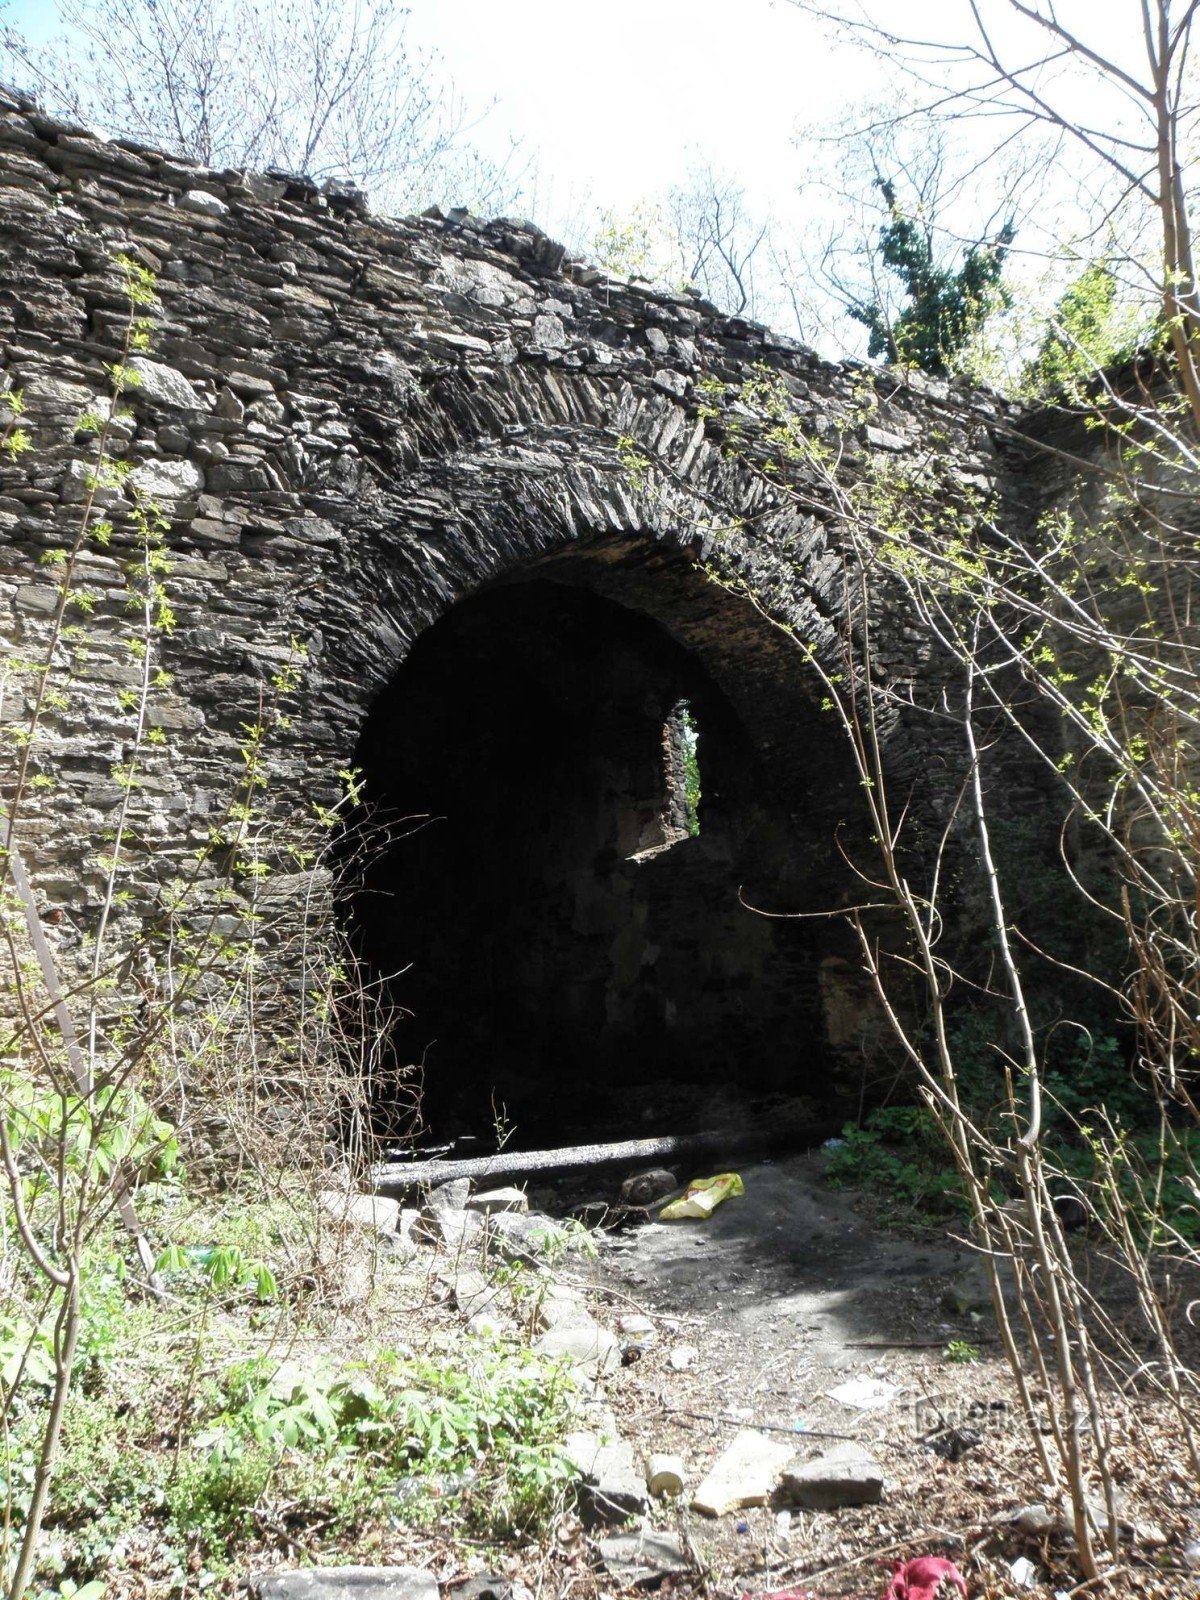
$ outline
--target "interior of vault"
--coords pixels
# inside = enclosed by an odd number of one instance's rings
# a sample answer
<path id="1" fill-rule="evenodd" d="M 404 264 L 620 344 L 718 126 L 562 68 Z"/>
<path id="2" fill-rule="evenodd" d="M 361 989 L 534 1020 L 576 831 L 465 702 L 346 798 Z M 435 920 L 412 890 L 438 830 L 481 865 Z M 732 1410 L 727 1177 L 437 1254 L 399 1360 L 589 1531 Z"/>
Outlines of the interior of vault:
<path id="1" fill-rule="evenodd" d="M 742 902 L 801 909 L 832 894 L 834 762 L 820 757 L 808 704 L 780 680 L 767 707 L 762 653 L 740 647 L 727 617 L 725 639 L 679 600 L 693 593 L 690 579 L 610 562 L 577 571 L 569 562 L 538 569 L 462 600 L 419 637 L 364 725 L 357 756 L 375 836 L 348 910 L 366 967 L 404 1014 L 393 1030 L 398 1062 L 422 1067 L 424 1131 L 433 1142 L 471 1135 L 487 1142 L 501 1121 L 518 1147 L 737 1125 L 837 1098 L 827 1017 L 831 952 L 839 948 L 832 923 L 762 918 Z"/>

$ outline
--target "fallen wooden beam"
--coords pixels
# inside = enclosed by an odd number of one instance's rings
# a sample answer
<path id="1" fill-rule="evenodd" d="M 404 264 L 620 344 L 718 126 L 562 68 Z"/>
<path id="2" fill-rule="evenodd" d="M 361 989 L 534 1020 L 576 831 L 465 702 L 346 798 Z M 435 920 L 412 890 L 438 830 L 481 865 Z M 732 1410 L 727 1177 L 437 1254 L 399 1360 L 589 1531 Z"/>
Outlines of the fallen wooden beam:
<path id="1" fill-rule="evenodd" d="M 487 1156 L 453 1159 L 421 1159 L 381 1164 L 373 1170 L 371 1186 L 376 1193 L 393 1196 L 463 1178 L 481 1181 L 503 1178 L 507 1183 L 522 1177 L 672 1160 L 694 1162 L 716 1158 L 718 1167 L 738 1157 L 766 1151 L 775 1141 L 768 1129 L 754 1132 L 707 1132 L 690 1135 L 678 1135 L 532 1151 L 503 1151 Z M 814 1142 L 824 1134 L 814 1131 Z"/>

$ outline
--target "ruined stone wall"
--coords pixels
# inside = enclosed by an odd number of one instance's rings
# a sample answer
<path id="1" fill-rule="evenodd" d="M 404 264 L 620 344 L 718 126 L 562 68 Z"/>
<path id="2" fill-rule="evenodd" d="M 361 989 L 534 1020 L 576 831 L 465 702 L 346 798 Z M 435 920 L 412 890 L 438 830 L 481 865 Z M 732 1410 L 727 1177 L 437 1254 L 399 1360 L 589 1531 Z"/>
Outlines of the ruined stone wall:
<path id="1" fill-rule="evenodd" d="M 170 680 L 153 694 L 149 718 L 164 740 L 149 747 L 134 805 L 126 899 L 117 909 L 118 938 L 131 948 L 160 913 L 162 885 L 192 870 L 199 898 L 216 887 L 221 861 L 204 853 L 240 773 L 240 747 L 279 667 L 304 653 L 287 723 L 271 730 L 262 823 L 303 832 L 315 806 L 337 801 L 347 767 L 367 765 L 382 784 L 389 762 L 362 742 L 373 713 L 394 745 L 406 731 L 386 702 L 415 643 L 469 597 L 532 581 L 590 593 L 649 621 L 693 661 L 731 727 L 730 780 L 711 785 L 695 886 L 656 902 L 716 947 L 728 947 L 740 891 L 774 909 L 812 909 L 855 893 L 834 840 L 854 809 L 854 779 L 800 652 L 762 613 L 788 625 L 834 667 L 857 600 L 845 581 L 845 537 L 817 482 L 805 506 L 749 467 L 708 414 L 704 383 L 736 385 L 760 368 L 779 376 L 804 427 L 854 459 L 946 456 L 963 480 L 996 484 L 995 401 L 929 381 L 876 381 L 862 368 L 835 365 L 752 323 L 721 317 L 697 298 L 605 277 L 526 224 L 455 217 L 375 218 L 358 195 L 285 176 L 212 171 L 57 123 L 11 97 L 0 100 L 0 315 L 4 385 L 23 392 L 32 451 L 3 467 L 0 495 L 0 639 L 15 656 L 37 658 L 59 598 L 47 554 L 72 543 L 95 437 L 76 429 L 81 414 L 103 408 L 126 314 L 115 259 L 122 251 L 156 274 L 159 309 L 114 446 L 131 473 L 105 494 L 115 531 L 109 547 L 89 546 L 75 577 L 89 592 L 65 703 L 49 709 L 32 768 L 51 778 L 16 830 L 62 951 L 77 950 L 95 924 L 104 836 L 121 798 L 114 775 L 130 731 L 118 697 L 135 683 L 121 565 L 131 547 L 123 517 L 137 491 L 167 517 L 173 630 L 157 644 Z M 860 1082 L 869 1010 L 852 951 L 830 927 L 764 940 L 761 923 L 738 934 L 742 1015 L 776 1017 L 769 1082 Z M 893 683 L 937 676 L 929 641 L 891 596 L 871 600 L 877 667 Z M 888 748 L 898 784 L 930 794 L 948 782 L 930 723 L 899 718 Z M 310 915 L 313 877 L 278 854 L 268 889 L 272 904 Z M 653 966 L 662 940 L 615 951 L 609 908 L 593 959 Z M 710 1016 L 731 963 L 713 958 L 705 968 Z M 13 724 L 27 712 L 14 679 L 1 712 Z M 403 856 L 390 892 L 403 896 Z"/>

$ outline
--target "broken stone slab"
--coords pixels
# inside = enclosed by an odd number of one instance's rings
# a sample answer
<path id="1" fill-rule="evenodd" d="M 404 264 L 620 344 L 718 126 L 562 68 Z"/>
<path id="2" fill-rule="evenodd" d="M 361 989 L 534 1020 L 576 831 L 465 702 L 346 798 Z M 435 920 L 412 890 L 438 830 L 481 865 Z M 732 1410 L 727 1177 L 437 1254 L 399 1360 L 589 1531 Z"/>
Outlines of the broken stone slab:
<path id="1" fill-rule="evenodd" d="M 416 1241 L 444 1247 L 454 1253 L 477 1250 L 483 1239 L 483 1223 L 481 1218 L 461 1210 L 432 1211 L 426 1208 L 420 1212 L 411 1229 L 411 1237 Z"/>
<path id="2" fill-rule="evenodd" d="M 790 1463 L 781 1473 L 777 1493 L 780 1502 L 793 1507 L 812 1510 L 827 1510 L 878 1503 L 883 1497 L 884 1475 L 882 1469 L 864 1450 L 854 1445 L 841 1445 L 814 1460 Z"/>
<path id="3" fill-rule="evenodd" d="M 772 1495 L 781 1472 L 794 1454 L 790 1445 L 767 1437 L 751 1429 L 742 1429 L 718 1458 L 695 1492 L 692 1503 L 695 1509 L 709 1516 L 720 1516 L 734 1510 L 766 1504 Z"/>
<path id="4" fill-rule="evenodd" d="M 247 1588 L 253 1600 L 438 1600 L 438 1585 L 431 1572 L 415 1567 L 380 1567 L 346 1566 L 254 1574 L 248 1579 Z"/>
<path id="5" fill-rule="evenodd" d="M 382 1233 L 398 1232 L 401 1210 L 399 1203 L 380 1196 L 325 1190 L 318 1194 L 318 1205 L 323 1212 L 338 1222 L 352 1221 Z"/>
<path id="6" fill-rule="evenodd" d="M 691 1564 L 690 1556 L 681 1538 L 673 1533 L 644 1529 L 638 1533 L 616 1534 L 599 1541 L 598 1548 L 603 1565 L 613 1577 L 627 1583 L 657 1580 L 664 1576 L 687 1571 Z"/>
<path id="7" fill-rule="evenodd" d="M 589 1326 L 552 1328 L 536 1338 L 531 1347 L 535 1353 L 577 1365 L 593 1365 L 598 1372 L 607 1372 L 615 1369 L 619 1361 L 620 1343 L 611 1332 L 594 1324 Z"/>
<path id="8" fill-rule="evenodd" d="M 155 405 L 182 410 L 205 410 L 208 404 L 183 373 L 163 363 L 139 356 L 132 356 L 126 364 L 136 376 L 136 382 L 130 385 L 129 393 L 135 399 L 143 397 Z"/>
<path id="9" fill-rule="evenodd" d="M 549 1217 L 541 1213 L 497 1212 L 482 1219 L 472 1216 L 472 1220 L 486 1226 L 487 1246 L 508 1262 L 534 1264 L 557 1246 L 564 1246 L 568 1237 Z"/>
<path id="10" fill-rule="evenodd" d="M 622 1522 L 629 1517 L 643 1514 L 648 1509 L 649 1499 L 645 1485 L 636 1468 L 632 1446 L 625 1440 L 604 1441 L 595 1435 L 578 1433 L 568 1436 L 564 1451 L 580 1475 L 580 1506 L 587 1524 Z"/>
<path id="11" fill-rule="evenodd" d="M 495 1309 L 505 1291 L 476 1269 L 463 1267 L 444 1279 L 450 1289 L 456 1308 L 468 1319 L 483 1313 L 495 1314 Z"/>
<path id="12" fill-rule="evenodd" d="M 485 1191 L 468 1197 L 465 1203 L 465 1210 L 490 1215 L 498 1213 L 527 1213 L 529 1208 L 528 1198 L 524 1191 L 517 1187 L 512 1186 Z"/>
<path id="13" fill-rule="evenodd" d="M 596 1325 L 583 1300 L 576 1292 L 564 1286 L 552 1284 L 537 1296 L 533 1318 L 534 1324 L 538 1331 L 595 1329 Z"/>

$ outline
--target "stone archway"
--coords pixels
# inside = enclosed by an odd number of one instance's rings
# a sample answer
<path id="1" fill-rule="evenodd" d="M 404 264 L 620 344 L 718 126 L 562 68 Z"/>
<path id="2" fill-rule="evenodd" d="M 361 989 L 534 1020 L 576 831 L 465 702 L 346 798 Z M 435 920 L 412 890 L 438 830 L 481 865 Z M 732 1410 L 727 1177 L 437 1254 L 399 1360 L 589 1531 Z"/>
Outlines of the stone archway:
<path id="1" fill-rule="evenodd" d="M 855 776 L 836 729 L 819 712 L 813 677 L 800 652 L 753 608 L 706 578 L 684 554 L 641 539 L 586 540 L 517 567 L 447 608 L 416 640 L 367 715 L 355 752 L 375 833 L 368 841 L 365 875 L 345 905 L 371 980 L 384 980 L 390 1000 L 408 1013 L 394 1034 L 404 1060 L 423 1066 L 425 1120 L 435 1137 L 488 1132 L 501 1115 L 524 1141 L 637 1136 L 651 1127 L 693 1128 L 792 1117 L 833 1116 L 857 1094 L 875 1046 L 847 940 L 836 921 L 765 919 L 748 906 L 816 913 L 844 903 L 852 886 L 841 851 L 857 823 Z M 688 818 L 678 715 L 683 705 L 697 736 L 700 800 Z M 857 1030 L 826 1012 L 857 1010 Z"/>
<path id="2" fill-rule="evenodd" d="M 836 452 L 848 481 L 880 460 L 893 478 L 932 455 L 979 493 L 998 480 L 994 400 L 915 380 L 882 384 L 695 299 L 606 278 L 524 223 L 372 217 L 360 200 L 287 177 L 213 172 L 58 126 L 29 103 L 0 96 L 0 161 L 14 177 L 0 229 L 2 381 L 23 393 L 32 448 L 6 469 L 0 573 L 5 648 L 29 660 L 52 648 L 58 596 L 45 554 L 72 545 L 97 444 L 78 419 L 105 406 L 126 323 L 119 252 L 156 275 L 154 331 L 111 447 L 129 472 L 104 492 L 112 545 L 90 550 L 70 581 L 86 589 L 86 659 L 40 728 L 49 782 L 24 824 L 32 875 L 68 972 L 97 926 L 106 840 L 122 792 L 114 771 L 128 745 L 129 628 L 121 565 L 131 556 L 131 493 L 151 496 L 165 526 L 174 632 L 154 642 L 159 665 L 135 797 L 110 935 L 123 952 L 171 939 L 170 885 L 187 883 L 191 923 L 260 940 L 254 957 L 284 1049 L 306 977 L 289 962 L 329 898 L 329 879 L 311 866 L 314 811 L 338 801 L 344 770 L 358 759 L 388 807 L 433 806 L 377 754 L 375 734 L 413 698 L 444 789 L 462 789 L 472 762 L 443 759 L 473 702 L 463 654 L 476 647 L 512 675 L 502 640 L 522 640 L 527 677 L 548 661 L 526 607 L 556 596 L 565 682 L 571 645 L 593 638 L 597 677 L 578 669 L 595 727 L 581 766 L 549 773 L 570 811 L 609 788 L 618 798 L 571 847 L 551 852 L 582 905 L 604 855 L 628 902 L 601 898 L 598 937 L 622 980 L 581 980 L 551 963 L 540 992 L 583 985 L 560 1019 L 597 1038 L 589 1068 L 613 1077 L 631 1037 L 642 1078 L 661 1057 L 675 1083 L 704 1054 L 706 1083 L 859 1085 L 874 1056 L 858 960 L 830 923 L 768 927 L 737 908 L 737 891 L 777 911 L 828 909 L 849 892 L 836 835 L 860 814 L 798 642 L 833 668 L 867 616 L 878 683 L 937 693 L 937 662 L 898 594 L 858 587 L 842 499 L 798 468 L 789 493 L 763 468 L 767 433 L 737 397 L 765 377 L 801 434 Z M 284 715 L 274 717 L 253 813 L 267 878 L 230 876 L 227 820 L 241 780 L 246 725 L 260 715 L 282 666 L 300 673 Z M 910 804 L 936 813 L 949 785 L 934 725 L 905 715 L 890 704 L 886 756 Z M 699 840 L 680 843 L 672 726 L 681 701 L 697 711 L 707 774 Z M 573 712 L 545 699 L 535 751 L 544 755 Z M 505 740 L 490 733 L 472 747 L 499 762 Z M 531 927 L 552 896 L 544 881 L 526 920 Z M 687 922 L 699 924 L 692 966 L 682 943 Z M 639 703 L 623 687 L 640 672 L 650 687 Z M 483 873 L 498 899 L 508 862 Z M 457 688 L 435 700 L 419 673 Z M 673 896 L 684 909 L 662 935 Z M 451 960 L 451 988 L 471 957 Z M 451 917 L 428 928 L 443 944 Z"/>

